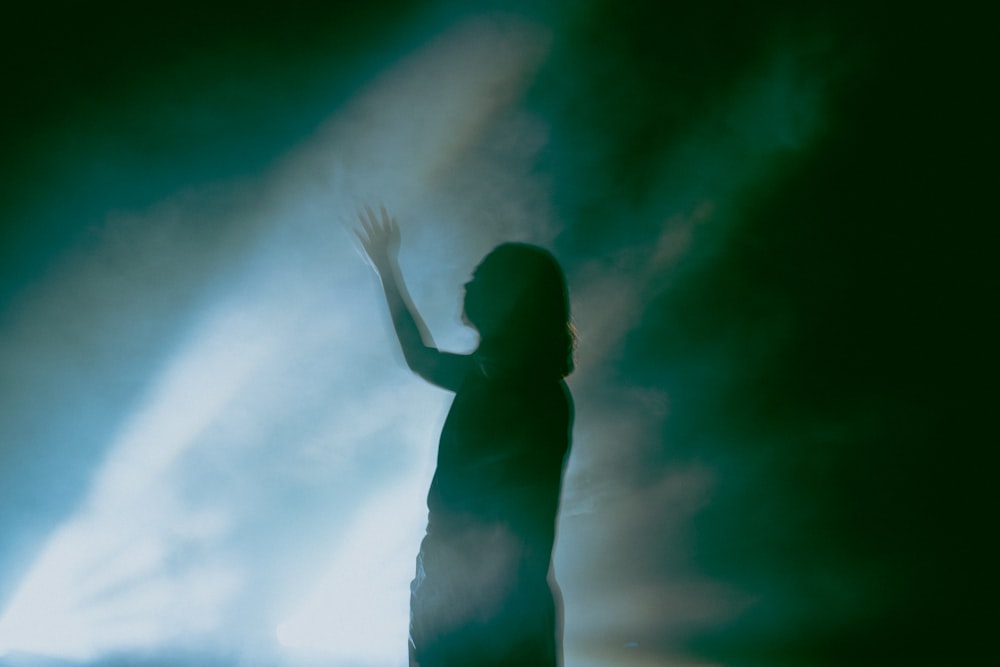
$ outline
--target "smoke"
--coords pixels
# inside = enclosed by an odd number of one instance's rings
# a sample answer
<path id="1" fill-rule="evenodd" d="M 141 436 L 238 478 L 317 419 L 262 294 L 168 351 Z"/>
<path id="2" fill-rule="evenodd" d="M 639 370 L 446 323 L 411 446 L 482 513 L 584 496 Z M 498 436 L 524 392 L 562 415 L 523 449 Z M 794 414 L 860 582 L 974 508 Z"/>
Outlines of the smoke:
<path id="1" fill-rule="evenodd" d="M 360 205 L 384 203 L 403 226 L 402 269 L 439 345 L 462 352 L 476 341 L 458 321 L 460 286 L 482 256 L 499 241 L 520 240 L 553 246 L 567 267 L 581 346 L 571 385 L 577 400 L 575 447 L 567 474 L 555 564 L 566 602 L 567 664 L 651 664 L 684 660 L 685 638 L 732 620 L 754 604 L 761 592 L 712 578 L 701 566 L 691 525 L 716 503 L 729 480 L 748 476 L 720 458 L 690 455 L 695 446 L 678 438 L 713 380 L 729 372 L 747 332 L 705 337 L 692 356 L 665 370 L 674 328 L 686 323 L 663 303 L 691 304 L 691 286 L 742 231 L 745 209 L 779 183 L 790 161 L 807 151 L 823 127 L 824 80 L 802 65 L 795 45 L 776 48 L 723 87 L 709 113 L 690 122 L 670 149 L 649 159 L 645 197 L 629 197 L 589 174 L 574 186 L 616 201 L 596 243 L 588 244 L 586 226 L 563 205 L 552 182 L 573 173 L 573 155 L 558 155 L 557 120 L 534 105 L 540 70 L 555 60 L 552 31 L 524 19 L 490 14 L 412 40 L 417 46 L 349 95 L 314 134 L 265 169 L 230 181 L 196 183 L 150 208 L 109 214 L 82 249 L 72 252 L 24 294 L 0 330 L 4 404 L 0 409 L 3 470 L 4 578 L 0 580 L 0 648 L 84 661 L 140 652 L 225 654 L 244 664 L 276 659 L 402 664 L 407 585 L 422 527 L 423 501 L 448 396 L 413 379 L 403 368 L 375 283 L 349 234 Z M 765 349 L 785 327 L 778 317 L 755 334 Z M 584 150 L 596 153 L 615 137 L 591 136 Z"/>
<path id="2" fill-rule="evenodd" d="M 557 558 L 566 598 L 566 648 L 569 661 L 587 661 L 598 655 L 622 665 L 660 655 L 683 661 L 688 637 L 727 624 L 749 609 L 761 593 L 706 574 L 693 547 L 692 525 L 702 511 L 714 503 L 720 485 L 753 474 L 748 470 L 735 470 L 711 456 L 712 446 L 692 455 L 699 438 L 674 425 L 697 423 L 715 407 L 701 391 L 763 360 L 749 356 L 738 358 L 726 349 L 733 344 L 747 350 L 755 339 L 769 349 L 781 343 L 782 317 L 755 332 L 733 331 L 713 341 L 702 341 L 698 355 L 666 365 L 658 359 L 669 353 L 682 323 L 665 319 L 662 304 L 690 290 L 693 277 L 703 274 L 739 230 L 747 204 L 776 186 L 790 156 L 805 154 L 823 126 L 825 77 L 797 67 L 794 48 L 778 49 L 734 84 L 711 114 L 689 127 L 685 138 L 661 156 L 646 204 L 619 214 L 642 221 L 633 227 L 623 223 L 606 233 L 602 256 L 577 261 L 571 276 L 580 341 L 579 370 L 570 380 L 577 398 L 577 439 L 567 478 Z M 649 340 L 649 349 L 635 344 Z"/>
<path id="3" fill-rule="evenodd" d="M 308 141 L 259 176 L 189 190 L 145 211 L 110 216 L 85 250 L 72 254 L 25 296 L 4 331 L 5 394 L 20 398 L 4 404 L 2 438 L 23 479 L 4 492 L 30 500 L 4 517 L 21 546 L 0 617 L 0 648 L 82 661 L 141 650 L 229 651 L 247 660 L 292 648 L 338 660 L 399 660 L 406 631 L 407 585 L 422 528 L 423 502 L 447 397 L 412 378 L 401 368 L 373 280 L 349 233 L 361 204 L 385 202 L 404 228 L 403 266 L 421 308 L 445 345 L 470 347 L 475 341 L 457 322 L 460 286 L 482 253 L 501 238 L 551 238 L 541 190 L 524 165 L 541 146 L 539 122 L 514 107 L 519 93 L 545 50 L 545 33 L 528 23 L 500 19 L 468 21 L 431 40 L 361 89 Z M 77 491 L 40 514 L 36 506 L 68 479 L 52 461 L 69 451 L 83 469 L 70 477 Z M 327 632 L 348 618 L 371 634 Z"/>

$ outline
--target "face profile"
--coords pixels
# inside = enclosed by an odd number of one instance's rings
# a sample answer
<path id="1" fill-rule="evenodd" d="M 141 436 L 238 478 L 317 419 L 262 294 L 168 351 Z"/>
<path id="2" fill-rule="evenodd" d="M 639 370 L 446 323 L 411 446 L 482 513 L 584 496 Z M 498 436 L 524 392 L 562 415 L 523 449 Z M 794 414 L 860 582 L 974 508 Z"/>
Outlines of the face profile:
<path id="1" fill-rule="evenodd" d="M 502 363 L 517 366 L 535 365 L 548 369 L 563 377 L 571 372 L 574 338 L 570 321 L 568 291 L 562 270 L 551 253 L 537 246 L 521 243 L 505 243 L 492 250 L 476 268 L 470 281 L 466 283 L 463 307 L 463 320 L 478 331 L 480 338 L 479 352 Z"/>

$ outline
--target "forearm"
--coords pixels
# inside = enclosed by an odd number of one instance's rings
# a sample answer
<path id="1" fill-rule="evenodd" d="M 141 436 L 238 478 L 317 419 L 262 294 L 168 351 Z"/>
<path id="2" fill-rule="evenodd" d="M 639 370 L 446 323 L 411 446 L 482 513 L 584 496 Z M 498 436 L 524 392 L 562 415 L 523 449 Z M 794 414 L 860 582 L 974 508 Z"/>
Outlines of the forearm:
<path id="1" fill-rule="evenodd" d="M 420 354 L 429 348 L 434 348 L 434 342 L 427 328 L 412 302 L 404 283 L 397 263 L 393 261 L 379 268 L 379 274 L 393 326 L 408 365 L 414 367 Z"/>
<path id="2" fill-rule="evenodd" d="M 379 275 L 395 332 L 406 362 L 411 370 L 434 384 L 455 392 L 468 372 L 469 360 L 467 355 L 441 353 L 436 347 L 430 334 L 415 308 L 403 282 L 396 257 L 399 243 L 399 228 L 383 206 L 379 216 L 368 206 L 358 216 L 363 230 L 355 232 L 369 259 Z"/>

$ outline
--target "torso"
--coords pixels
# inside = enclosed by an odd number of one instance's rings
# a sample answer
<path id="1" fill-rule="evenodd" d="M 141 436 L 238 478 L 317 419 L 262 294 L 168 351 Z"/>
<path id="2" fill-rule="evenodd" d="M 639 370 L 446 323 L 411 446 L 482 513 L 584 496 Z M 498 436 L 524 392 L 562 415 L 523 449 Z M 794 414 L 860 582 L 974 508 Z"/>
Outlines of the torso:
<path id="1" fill-rule="evenodd" d="M 472 627 L 489 628 L 488 635 L 501 636 L 528 632 L 536 646 L 549 646 L 544 653 L 553 651 L 557 607 L 549 575 L 563 470 L 569 450 L 573 410 L 571 397 L 563 380 L 488 379 L 478 368 L 469 373 L 459 389 L 442 430 L 436 471 L 428 495 L 429 523 L 418 560 L 411 601 L 411 634 L 416 647 L 448 646 L 443 638 L 470 632 Z"/>
<path id="2" fill-rule="evenodd" d="M 436 471 L 428 496 L 429 534 L 441 533 L 442 537 L 465 526 L 505 525 L 537 555 L 551 553 L 564 463 L 569 450 L 572 407 L 568 390 L 562 380 L 492 380 L 477 369 L 470 373 L 457 393 L 442 430 Z"/>

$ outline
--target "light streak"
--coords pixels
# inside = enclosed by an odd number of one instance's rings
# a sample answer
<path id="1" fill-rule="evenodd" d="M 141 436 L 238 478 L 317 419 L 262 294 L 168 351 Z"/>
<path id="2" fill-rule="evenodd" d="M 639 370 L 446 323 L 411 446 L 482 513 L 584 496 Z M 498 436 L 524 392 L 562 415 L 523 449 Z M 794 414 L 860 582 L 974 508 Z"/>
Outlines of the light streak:
<path id="1" fill-rule="evenodd" d="M 245 638 L 278 607 L 288 610 L 280 633 L 287 643 L 337 659 L 384 662 L 404 655 L 409 580 L 424 518 L 423 498 L 431 469 L 427 462 L 445 397 L 432 389 L 403 384 L 393 364 L 391 341 L 371 336 L 381 328 L 371 278 L 344 236 L 330 241 L 335 214 L 349 222 L 360 197 L 381 196 L 402 215 L 416 247 L 421 247 L 421 226 L 437 224 L 431 216 L 448 208 L 451 194 L 438 191 L 442 171 L 464 156 L 482 128 L 511 103 L 542 52 L 544 40 L 533 27 L 474 20 L 436 38 L 363 89 L 314 139 L 260 179 L 251 203 L 229 215 L 246 217 L 227 272 L 212 274 L 204 293 L 215 295 L 113 440 L 83 502 L 51 535 L 0 613 L 0 653 L 23 652 L 82 662 L 139 650 L 218 646 L 239 652 L 261 648 Z M 456 319 L 458 288 L 468 267 L 454 260 L 468 240 L 489 234 L 470 227 L 463 236 L 428 252 L 442 261 L 418 266 L 417 275 L 447 268 L 455 294 L 439 290 L 425 301 L 430 320 L 455 322 L 438 340 L 469 344 Z M 283 514 L 287 524 L 303 523 L 297 544 L 267 537 Z M 319 555 L 301 558 L 297 551 L 332 553 L 329 563 L 309 572 L 295 571 L 295 563 L 315 565 Z M 169 212 L 175 218 L 193 217 L 199 198 L 190 196 Z M 335 486 L 360 473 L 364 492 L 338 494 Z M 165 224 L 153 215 L 131 222 L 135 230 Z M 325 526 L 303 502 L 332 510 Z M 392 447 L 392 460 L 372 460 L 373 453 Z M 265 551 L 256 555 L 247 544 L 265 542 Z M 266 498 L 297 498 L 274 507 Z M 173 258 L 179 274 L 184 271 L 184 255 Z M 200 242 L 192 229 L 188 244 Z"/>

